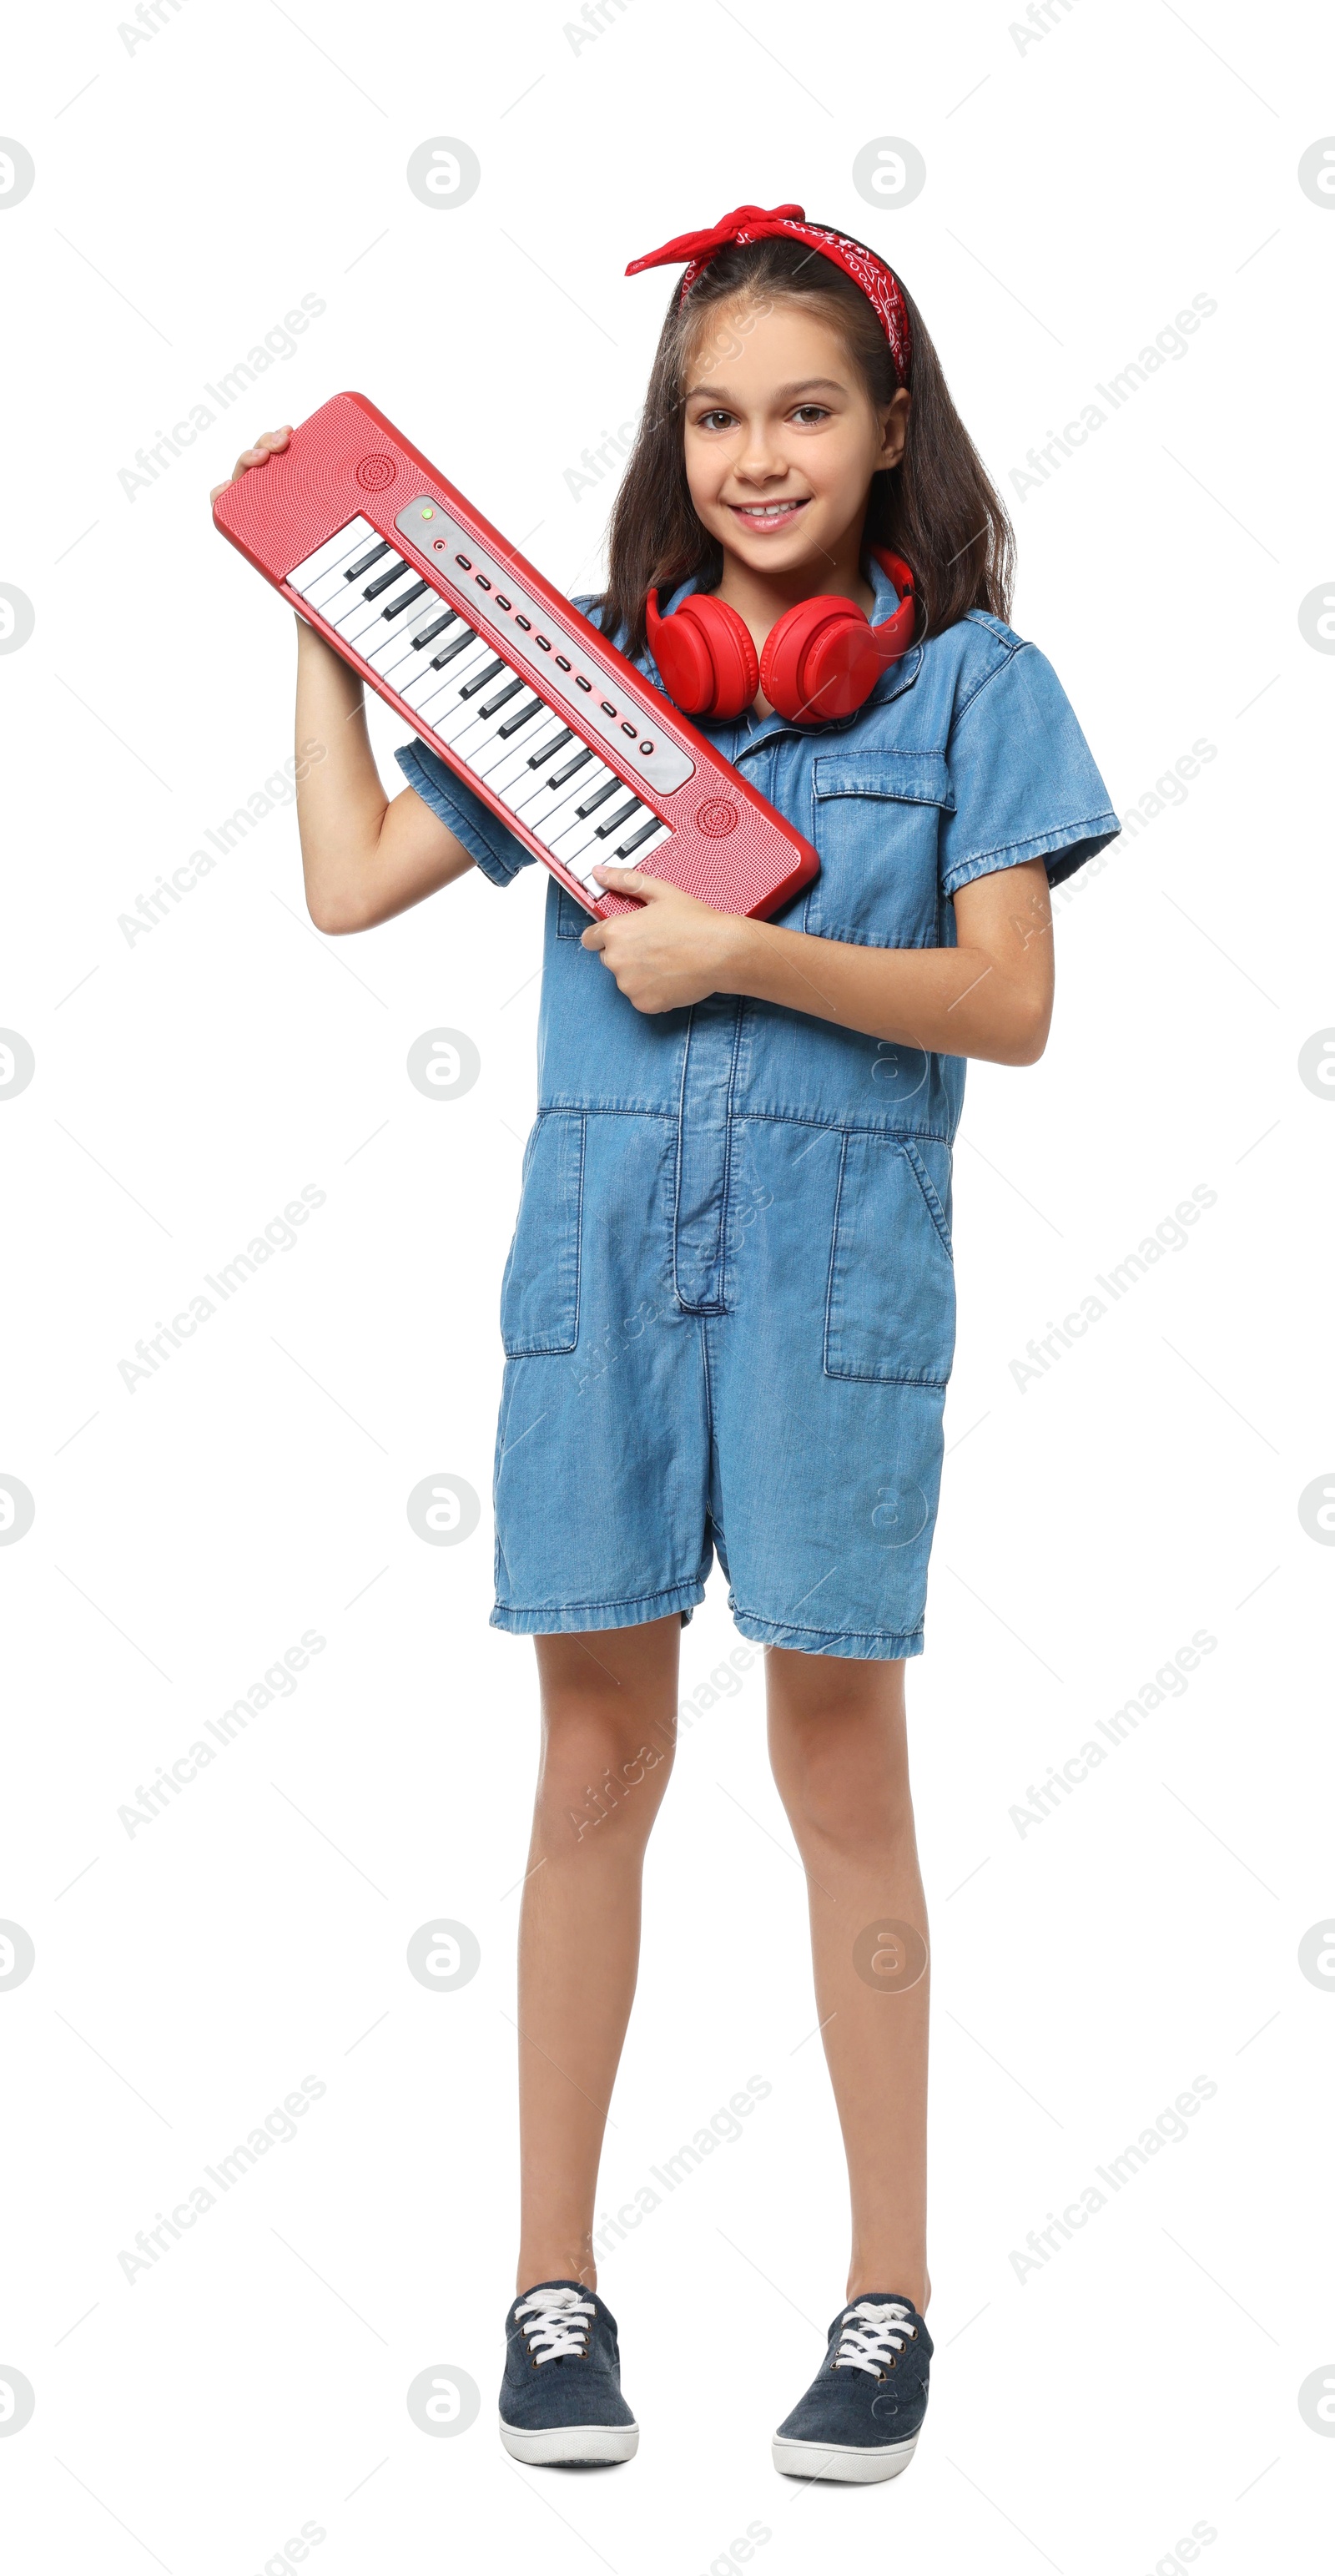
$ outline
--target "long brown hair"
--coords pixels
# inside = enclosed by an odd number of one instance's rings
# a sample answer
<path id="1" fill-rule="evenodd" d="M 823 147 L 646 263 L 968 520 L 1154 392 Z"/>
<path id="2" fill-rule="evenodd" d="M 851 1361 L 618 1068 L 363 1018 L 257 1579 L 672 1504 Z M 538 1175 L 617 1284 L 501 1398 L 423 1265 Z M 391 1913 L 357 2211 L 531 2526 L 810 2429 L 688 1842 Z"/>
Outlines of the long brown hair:
<path id="1" fill-rule="evenodd" d="M 694 573 L 708 590 L 722 573 L 722 550 L 693 510 L 684 462 L 682 394 L 710 314 L 740 300 L 741 316 L 716 321 L 713 346 L 722 357 L 736 356 L 748 327 L 747 315 L 781 298 L 813 307 L 840 331 L 877 410 L 886 408 L 901 384 L 884 332 L 871 304 L 844 270 L 799 241 L 777 237 L 723 249 L 703 272 L 682 308 L 675 287 L 662 330 L 639 428 L 610 520 L 608 585 L 598 602 L 602 630 L 633 657 L 645 649 L 645 594 L 656 585 L 664 595 Z M 919 597 L 919 636 L 940 631 L 975 607 L 1009 619 L 1015 543 L 1009 517 L 952 402 L 940 361 L 917 307 L 904 289 L 912 336 L 911 401 L 902 461 L 871 478 L 864 542 L 896 552 L 911 564 Z"/>

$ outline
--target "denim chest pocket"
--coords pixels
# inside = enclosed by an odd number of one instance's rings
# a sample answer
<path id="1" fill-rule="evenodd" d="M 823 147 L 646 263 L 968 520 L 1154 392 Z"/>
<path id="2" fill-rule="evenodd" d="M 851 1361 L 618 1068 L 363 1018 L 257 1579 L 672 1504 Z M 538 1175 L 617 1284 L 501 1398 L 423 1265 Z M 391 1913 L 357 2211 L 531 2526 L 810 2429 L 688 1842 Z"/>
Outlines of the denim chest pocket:
<path id="1" fill-rule="evenodd" d="M 943 752 L 880 751 L 820 753 L 812 765 L 811 836 L 821 860 L 821 872 L 810 888 L 803 927 L 814 935 L 883 947 L 938 945 L 940 834 L 944 816 L 954 810 L 954 796 Z"/>
<path id="2" fill-rule="evenodd" d="M 944 1387 L 950 1377 L 956 1326 L 955 1282 L 949 1225 L 950 1149 L 940 1141 L 848 1131 L 843 1140 L 832 1241 L 825 1321 L 824 1371 L 827 1376 Z"/>
<path id="3" fill-rule="evenodd" d="M 585 1119 L 581 1113 L 542 1112 L 538 1118 L 526 1150 L 520 1207 L 501 1290 L 501 1334 L 506 1357 L 543 1356 L 573 1352 L 578 1340 Z"/>

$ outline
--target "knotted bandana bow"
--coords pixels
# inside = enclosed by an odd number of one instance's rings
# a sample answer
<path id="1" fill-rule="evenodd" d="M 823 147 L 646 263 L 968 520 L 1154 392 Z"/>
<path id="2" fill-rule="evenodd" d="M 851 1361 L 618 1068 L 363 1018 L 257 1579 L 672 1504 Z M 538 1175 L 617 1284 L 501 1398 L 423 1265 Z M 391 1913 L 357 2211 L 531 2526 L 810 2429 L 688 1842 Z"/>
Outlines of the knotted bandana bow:
<path id="1" fill-rule="evenodd" d="M 889 267 L 864 245 L 825 226 L 807 222 L 801 205 L 785 204 L 768 210 L 755 206 L 743 206 L 722 217 L 713 227 L 679 236 L 627 265 L 627 276 L 658 266 L 687 262 L 678 302 L 684 302 L 696 281 L 718 252 L 734 243 L 745 244 L 773 236 L 799 239 L 843 269 L 855 282 L 872 305 L 885 332 L 901 383 L 909 381 L 911 338 L 907 309 L 899 282 Z"/>

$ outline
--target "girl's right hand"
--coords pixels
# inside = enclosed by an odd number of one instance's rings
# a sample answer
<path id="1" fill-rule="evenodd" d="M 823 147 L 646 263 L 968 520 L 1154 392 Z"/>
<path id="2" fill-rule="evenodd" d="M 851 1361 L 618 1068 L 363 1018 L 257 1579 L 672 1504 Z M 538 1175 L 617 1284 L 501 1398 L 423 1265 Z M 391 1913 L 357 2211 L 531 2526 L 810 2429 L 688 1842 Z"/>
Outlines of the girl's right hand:
<path id="1" fill-rule="evenodd" d="M 247 471 L 264 465 L 272 453 L 279 452 L 285 448 L 291 435 L 291 424 L 275 430 L 262 432 L 254 445 L 242 452 L 237 461 L 233 475 L 225 481 L 212 488 L 209 496 L 212 503 L 227 486 L 227 481 L 238 481 Z"/>

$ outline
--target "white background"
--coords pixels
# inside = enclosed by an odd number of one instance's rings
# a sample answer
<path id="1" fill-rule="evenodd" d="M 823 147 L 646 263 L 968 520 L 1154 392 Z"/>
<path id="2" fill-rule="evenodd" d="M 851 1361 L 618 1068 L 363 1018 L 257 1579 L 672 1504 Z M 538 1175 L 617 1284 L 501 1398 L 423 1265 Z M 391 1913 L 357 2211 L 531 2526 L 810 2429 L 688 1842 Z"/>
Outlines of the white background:
<path id="1" fill-rule="evenodd" d="M 6 2080 L 4 2369 L 32 2383 L 36 2413 L 0 2450 L 15 2569 L 254 2576 L 312 2521 L 320 2573 L 460 2563 L 679 2576 L 756 2561 L 774 2572 L 859 2563 L 1142 2576 L 1190 2536 L 1218 2574 L 1314 2549 L 1335 2462 L 1297 2395 L 1335 2356 L 1328 2227 L 1330 1998 L 1299 1971 L 1298 1942 L 1332 1902 L 1322 1607 L 1333 1560 L 1300 1526 L 1297 1497 L 1335 1464 L 1327 1354 L 1329 1103 L 1298 1079 L 1300 1045 L 1335 1020 L 1320 764 L 1335 662 L 1302 640 L 1298 604 L 1332 575 L 1327 384 L 1314 371 L 1335 223 L 1297 184 L 1299 155 L 1335 122 L 1314 12 L 1081 0 L 1022 49 L 999 3 L 896 10 L 636 0 L 576 47 L 555 4 L 479 9 L 188 1 L 131 51 L 109 6 L 22 13 L 1 120 L 36 162 L 32 193 L 0 211 L 8 342 L 2 579 L 34 603 L 32 640 L 2 661 L 8 912 L 0 1018 L 35 1049 L 34 1080 L 0 1105 L 8 1315 L 4 1469 L 36 1497 L 32 1530 L 0 1555 L 8 1645 L 2 1915 L 30 1933 L 37 1964 L 0 2002 Z M 612 477 L 575 498 L 565 472 L 638 409 L 669 279 L 623 280 L 626 259 L 738 202 L 791 199 L 873 241 L 903 270 L 1018 529 L 1017 626 L 1055 661 L 1123 816 L 1200 736 L 1217 756 L 1058 906 L 1059 1011 L 1039 1068 L 972 1070 L 956 1176 L 961 1325 L 924 1658 L 909 1669 L 914 1778 L 935 1945 L 931 2416 L 912 2474 L 890 2488 L 805 2490 L 773 2476 L 768 2434 L 811 2377 L 845 2282 L 846 2187 L 811 2002 L 802 1882 L 764 1762 L 761 1669 L 690 1727 L 650 1860 L 643 1978 L 610 2128 L 600 2207 L 614 2209 L 753 2073 L 773 2087 L 754 2117 L 602 2265 L 644 2439 L 635 2466 L 593 2478 L 517 2470 L 493 2431 L 514 2240 L 513 1938 L 537 1728 L 531 1651 L 488 1627 L 497 1297 L 530 1112 L 543 879 L 462 887 L 360 940 L 323 941 L 304 919 L 293 813 L 281 809 L 133 945 L 117 921 L 291 750 L 292 618 L 211 529 L 206 493 L 257 429 L 362 389 L 565 589 L 594 587 Z M 133 1839 L 116 1813 L 309 1627 L 328 1641 L 297 1686 Z M 299 1237 L 132 1394 L 117 1365 L 308 1182 L 327 1195 Z M 131 2284 L 116 2258 L 308 2073 L 327 2090 L 285 2143 Z M 1218 1197 L 1189 1237 L 1023 1393 L 1010 1365 L 1199 1183 Z M 131 500 L 117 476 L 307 292 L 328 308 L 270 374 Z M 1201 1628 L 1216 1650 L 1044 1824 L 1020 1835 L 1009 1811 Z M 1079 2235 L 1021 2280 L 1009 2258 L 1199 2074 L 1216 2094 Z M 1090 440 L 1021 498 L 1011 474 L 1198 293 L 1219 310 Z M 404 1950 L 435 1909 L 476 1932 L 481 1971 L 446 1995 L 413 1981 Z M 412 1040 L 441 1025 L 473 1036 L 483 1072 L 459 1101 L 426 1100 L 404 1072 Z M 429 209 L 405 185 L 409 152 L 437 134 L 470 142 L 483 174 L 470 203 Z M 484 1516 L 466 1545 L 424 1546 L 404 1504 L 437 1471 L 471 1482 Z M 885 134 L 917 144 L 927 185 L 899 211 L 856 193 L 854 155 Z M 482 2414 L 453 2440 L 419 2432 L 404 2394 L 437 2363 L 477 2383 Z M 682 1643 L 691 1694 L 734 1642 L 718 1579 Z"/>

